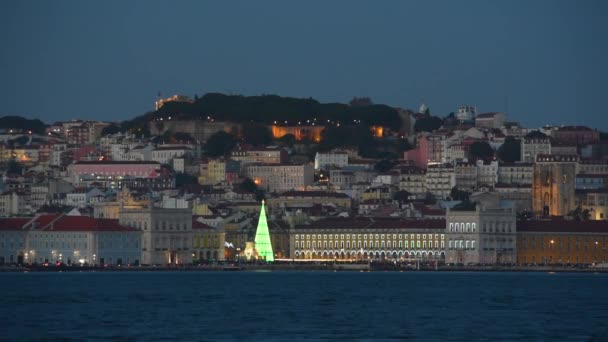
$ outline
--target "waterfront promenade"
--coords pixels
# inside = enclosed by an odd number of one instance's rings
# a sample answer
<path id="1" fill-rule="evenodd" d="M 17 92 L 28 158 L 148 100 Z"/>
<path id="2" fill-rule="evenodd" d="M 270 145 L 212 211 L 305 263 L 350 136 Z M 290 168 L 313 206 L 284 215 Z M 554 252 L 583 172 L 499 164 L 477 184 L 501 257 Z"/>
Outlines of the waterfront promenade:
<path id="1" fill-rule="evenodd" d="M 545 265 L 531 266 L 516 265 L 468 266 L 441 265 L 437 266 L 430 264 L 415 264 L 387 262 L 353 263 L 312 262 L 308 263 L 296 262 L 298 263 L 280 263 L 256 264 L 246 263 L 234 264 L 230 263 L 203 265 L 181 265 L 164 267 L 150 266 L 53 266 L 32 265 L 20 266 L 16 265 L 0 267 L 0 272 L 104 272 L 108 271 L 117 272 L 147 272 L 164 271 L 187 272 L 224 271 L 373 271 L 414 272 L 419 271 L 430 272 L 575 272 L 592 273 L 597 272 L 608 273 L 608 265 L 558 266 Z"/>

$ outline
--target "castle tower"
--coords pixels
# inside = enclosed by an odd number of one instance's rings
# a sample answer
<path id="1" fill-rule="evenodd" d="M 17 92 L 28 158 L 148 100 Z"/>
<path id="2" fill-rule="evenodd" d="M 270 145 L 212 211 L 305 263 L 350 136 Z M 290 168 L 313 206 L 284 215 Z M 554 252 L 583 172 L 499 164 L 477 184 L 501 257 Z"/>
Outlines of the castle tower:
<path id="1" fill-rule="evenodd" d="M 256 231 L 255 240 L 255 246 L 257 253 L 264 261 L 269 262 L 274 262 L 274 255 L 271 242 L 265 211 L 264 201 L 262 199 L 262 203 L 260 215 Z"/>
<path id="2" fill-rule="evenodd" d="M 575 205 L 574 200 L 576 165 L 578 159 L 576 155 L 553 155 L 539 154 L 536 158 L 533 173 L 533 186 L 532 190 L 533 210 L 535 216 L 564 216 L 574 209 Z"/>

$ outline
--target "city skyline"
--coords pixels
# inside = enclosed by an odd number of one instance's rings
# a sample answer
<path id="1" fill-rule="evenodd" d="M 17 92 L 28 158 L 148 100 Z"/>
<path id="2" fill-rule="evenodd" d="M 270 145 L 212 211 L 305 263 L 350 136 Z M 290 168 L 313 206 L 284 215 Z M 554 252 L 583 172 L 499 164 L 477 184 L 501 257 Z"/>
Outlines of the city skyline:
<path id="1" fill-rule="evenodd" d="M 435 115 L 444 116 L 466 104 L 477 106 L 478 112 L 506 111 L 509 119 L 528 127 L 536 127 L 546 124 L 582 124 L 604 130 L 608 128 L 602 120 L 602 80 L 608 76 L 608 69 L 601 59 L 607 48 L 599 43 L 607 34 L 606 25 L 600 21 L 608 8 L 603 2 L 595 1 L 580 3 L 562 1 L 492 3 L 469 1 L 464 4 L 436 1 L 430 3 L 390 2 L 372 6 L 361 2 L 314 3 L 308 6 L 271 2 L 253 5 L 248 3 L 214 4 L 189 2 L 177 7 L 165 2 L 91 4 L 38 2 L 0 5 L 1 36 L 7 43 L 1 58 L 0 73 L 6 75 L 0 83 L 4 106 L 0 115 L 20 115 L 49 122 L 79 118 L 86 119 L 127 120 L 151 110 L 160 91 L 164 97 L 176 94 L 192 95 L 216 92 L 250 95 L 273 94 L 303 98 L 312 97 L 322 102 L 347 102 L 354 96 L 370 96 L 374 102 L 399 107 L 415 109 L 424 101 Z"/>

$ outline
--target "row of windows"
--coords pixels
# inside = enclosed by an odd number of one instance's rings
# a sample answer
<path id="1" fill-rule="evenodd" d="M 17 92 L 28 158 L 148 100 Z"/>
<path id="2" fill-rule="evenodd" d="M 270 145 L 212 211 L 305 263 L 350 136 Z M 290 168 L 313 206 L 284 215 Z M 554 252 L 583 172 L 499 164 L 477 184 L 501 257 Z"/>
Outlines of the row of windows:
<path id="1" fill-rule="evenodd" d="M 392 243 L 389 240 L 388 242 L 370 241 L 369 246 L 367 241 L 360 241 L 354 242 L 346 241 L 346 244 L 344 241 L 336 242 L 334 246 L 333 241 L 323 241 L 323 243 L 315 241 L 299 241 L 295 241 L 295 248 L 322 248 L 326 249 L 341 248 L 394 248 L 427 248 L 442 249 L 446 247 L 444 241 L 439 242 L 437 241 L 434 242 L 430 241 L 419 241 L 411 241 L 405 240 Z"/>
<path id="2" fill-rule="evenodd" d="M 368 239 L 368 234 L 336 234 L 333 235 L 336 240 L 339 238 L 344 240 L 346 235 L 346 239 L 361 239 L 363 235 L 363 239 Z M 323 236 L 323 239 L 332 239 L 332 238 L 332 234 L 316 234 L 307 234 L 306 239 L 315 239 L 320 240 Z M 387 239 L 391 239 L 391 234 L 369 234 L 369 239 Z M 410 234 L 409 235 L 412 240 L 416 235 L 416 239 L 420 239 L 421 235 L 422 235 L 422 239 L 427 239 L 427 235 L 429 239 L 433 239 L 433 234 Z M 396 234 L 392 234 L 392 239 L 403 239 L 405 235 L 406 240 L 409 234 Z M 305 239 L 305 235 L 301 234 L 302 235 L 295 235 L 295 240 L 301 239 Z M 444 240 L 444 234 L 434 234 L 434 239 L 439 239 L 439 235 Z"/>
<path id="3" fill-rule="evenodd" d="M 450 249 L 475 249 L 475 245 L 476 241 L 474 240 L 449 240 L 448 247 Z"/>
<path id="4" fill-rule="evenodd" d="M 449 231 L 452 232 L 475 232 L 476 230 L 476 223 L 449 223 Z"/>

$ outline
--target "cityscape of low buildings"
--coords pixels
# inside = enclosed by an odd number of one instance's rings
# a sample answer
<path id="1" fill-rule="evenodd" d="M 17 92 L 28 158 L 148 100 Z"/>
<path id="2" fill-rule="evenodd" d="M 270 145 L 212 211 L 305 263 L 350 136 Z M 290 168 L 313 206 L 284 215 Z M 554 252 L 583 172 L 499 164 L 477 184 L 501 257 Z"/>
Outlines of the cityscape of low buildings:
<path id="1" fill-rule="evenodd" d="M 272 140 L 269 144 L 251 144 L 243 138 L 242 123 L 219 122 L 205 115 L 199 120 L 176 120 L 168 116 L 149 121 L 150 136 L 104 130 L 113 123 L 77 120 L 53 123 L 40 136 L 24 130 L 10 130 L 0 133 L 0 264 L 143 265 L 169 266 L 255 258 L 297 260 L 397 260 L 466 265 L 561 264 L 606 263 L 608 238 L 608 150 L 598 131 L 582 126 L 547 126 L 529 130 L 507 120 L 506 112 L 477 113 L 477 108 L 467 104 L 445 120 L 440 128 L 415 132 L 415 121 L 429 118 L 429 114 L 399 109 L 401 129 L 372 125 L 368 134 L 378 142 L 406 146 L 397 153 L 387 148 L 375 156 L 349 144 L 328 149 L 317 149 L 324 138 L 322 130 L 340 122 L 270 123 L 266 127 Z M 261 200 L 273 255 L 256 253 L 254 238 L 260 219 Z M 237 141 L 217 155 L 207 151 L 206 141 L 216 134 L 232 134 Z M 156 102 L 157 110 L 172 102 L 193 102 L 188 97 L 176 95 Z"/>

